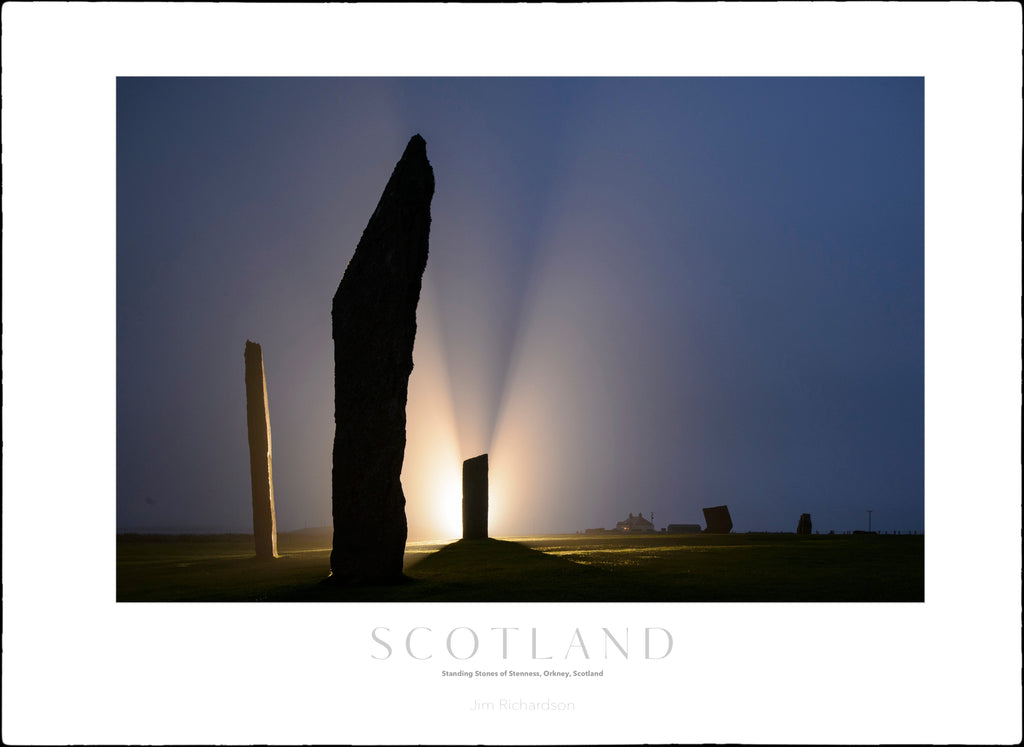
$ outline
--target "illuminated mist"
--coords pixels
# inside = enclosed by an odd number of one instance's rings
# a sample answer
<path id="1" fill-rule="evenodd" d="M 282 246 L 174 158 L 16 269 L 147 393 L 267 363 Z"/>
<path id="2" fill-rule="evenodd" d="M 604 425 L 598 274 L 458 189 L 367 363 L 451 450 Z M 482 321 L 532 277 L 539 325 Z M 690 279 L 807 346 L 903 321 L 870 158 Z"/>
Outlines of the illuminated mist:
<path id="1" fill-rule="evenodd" d="M 275 448 L 275 493 L 280 531 L 329 525 L 333 370 L 329 301 L 408 136 L 422 132 L 436 180 L 428 261 L 419 308 L 403 474 L 410 540 L 461 537 L 461 461 L 490 454 L 490 534 L 504 536 L 610 527 L 629 513 L 655 514 L 654 524 L 703 523 L 701 507 L 728 504 L 737 530 L 794 531 L 801 513 L 811 513 L 816 531 L 860 529 L 872 507 L 874 529 L 923 530 L 923 87 L 921 79 L 145 79 L 118 81 L 118 528 L 169 531 L 251 531 L 242 358 L 246 338 L 262 342 Z"/>

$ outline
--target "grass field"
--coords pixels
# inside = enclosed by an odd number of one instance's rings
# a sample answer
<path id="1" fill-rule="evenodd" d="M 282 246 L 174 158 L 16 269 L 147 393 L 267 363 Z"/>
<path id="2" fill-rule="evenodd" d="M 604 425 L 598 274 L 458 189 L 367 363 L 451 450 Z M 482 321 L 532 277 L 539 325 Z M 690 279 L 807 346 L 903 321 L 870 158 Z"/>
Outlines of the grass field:
<path id="1" fill-rule="evenodd" d="M 393 601 L 682 602 L 830 602 L 845 601 L 924 602 L 924 537 L 920 535 L 840 535 L 750 534 L 710 535 L 558 535 L 451 542 L 408 542 L 404 562 L 405 582 L 396 585 L 341 588 L 321 583 L 329 572 L 330 530 L 312 530 L 279 534 L 279 559 L 256 560 L 250 535 L 118 535 L 117 540 L 117 601 Z"/>

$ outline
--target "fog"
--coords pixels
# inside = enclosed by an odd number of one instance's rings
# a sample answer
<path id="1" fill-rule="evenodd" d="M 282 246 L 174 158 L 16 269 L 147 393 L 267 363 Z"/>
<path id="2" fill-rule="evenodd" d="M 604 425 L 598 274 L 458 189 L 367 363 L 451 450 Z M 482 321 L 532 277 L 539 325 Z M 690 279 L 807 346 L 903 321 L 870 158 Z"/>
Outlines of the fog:
<path id="1" fill-rule="evenodd" d="M 701 507 L 728 504 L 737 531 L 794 531 L 801 513 L 810 513 L 817 531 L 868 528 L 884 531 L 924 530 L 923 79 L 197 79 L 121 78 L 117 91 L 117 526 L 122 531 L 252 531 L 242 354 L 246 338 L 262 344 L 273 439 L 274 487 L 279 531 L 329 524 L 333 422 L 332 296 L 378 198 L 410 135 L 422 134 L 437 182 L 408 404 L 408 439 L 403 477 L 411 539 L 459 536 L 461 460 L 490 453 L 492 536 L 610 527 L 630 513 L 654 514 L 654 524 L 703 523 Z"/>

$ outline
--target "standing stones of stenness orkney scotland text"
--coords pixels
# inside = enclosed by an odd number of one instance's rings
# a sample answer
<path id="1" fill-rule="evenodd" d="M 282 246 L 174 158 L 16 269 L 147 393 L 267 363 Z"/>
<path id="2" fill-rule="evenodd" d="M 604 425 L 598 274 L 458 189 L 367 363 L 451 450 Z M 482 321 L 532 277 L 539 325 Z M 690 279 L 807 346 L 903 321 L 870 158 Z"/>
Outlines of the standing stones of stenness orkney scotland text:
<path id="1" fill-rule="evenodd" d="M 273 489 L 271 435 L 267 394 L 261 345 L 247 340 L 244 352 L 247 413 L 247 422 L 252 492 L 253 521 L 256 555 L 262 558 L 277 558 L 277 536 Z"/>
<path id="2" fill-rule="evenodd" d="M 338 583 L 394 582 L 401 579 L 407 528 L 404 493 L 400 482 L 406 439 L 406 408 L 416 326 L 416 310 L 428 253 L 430 206 L 435 183 L 422 136 L 414 135 L 389 180 L 339 284 L 332 307 L 335 373 L 335 432 L 332 477 L 333 546 L 331 556 L 331 580 Z"/>

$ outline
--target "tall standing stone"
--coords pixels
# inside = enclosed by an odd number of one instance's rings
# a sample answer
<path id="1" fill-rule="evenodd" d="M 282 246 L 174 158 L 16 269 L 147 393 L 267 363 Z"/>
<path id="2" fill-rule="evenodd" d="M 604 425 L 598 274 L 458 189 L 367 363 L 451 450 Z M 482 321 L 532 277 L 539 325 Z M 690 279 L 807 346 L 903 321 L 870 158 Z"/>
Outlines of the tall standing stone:
<path id="1" fill-rule="evenodd" d="M 277 557 L 277 545 L 276 522 L 273 491 L 271 434 L 262 351 L 260 345 L 247 340 L 244 353 L 247 409 L 247 420 L 252 492 L 253 521 L 257 557 L 272 558 Z"/>
<path id="2" fill-rule="evenodd" d="M 331 564 L 331 581 L 346 583 L 388 582 L 401 579 L 407 528 L 404 493 L 400 481 L 406 441 L 406 407 L 416 326 L 416 312 L 427 255 L 434 179 L 422 136 L 413 135 L 389 180 L 339 284 L 332 307 L 335 373 L 335 433 L 332 476 L 332 506 L 334 530 Z"/>
<path id="3" fill-rule="evenodd" d="M 809 513 L 802 513 L 798 522 L 797 534 L 806 535 L 811 534 L 812 525 L 811 521 L 811 517 Z"/>
<path id="4" fill-rule="evenodd" d="M 464 461 L 463 466 L 463 539 L 486 539 L 488 535 L 488 455 L 484 454 Z"/>

